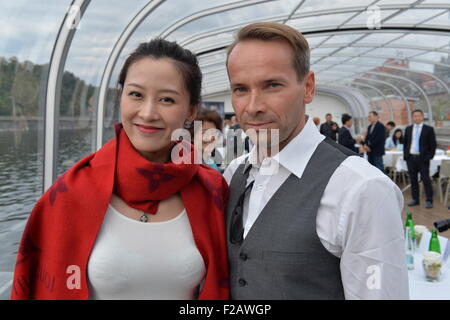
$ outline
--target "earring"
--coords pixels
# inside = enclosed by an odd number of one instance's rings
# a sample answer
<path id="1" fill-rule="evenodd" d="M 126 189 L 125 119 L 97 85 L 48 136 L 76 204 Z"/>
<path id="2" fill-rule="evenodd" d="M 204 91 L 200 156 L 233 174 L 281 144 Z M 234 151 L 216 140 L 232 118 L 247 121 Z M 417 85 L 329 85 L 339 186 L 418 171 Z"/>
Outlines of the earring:
<path id="1" fill-rule="evenodd" d="M 186 121 L 184 124 L 184 128 L 186 129 L 190 129 L 192 126 L 192 122 L 190 121 Z"/>

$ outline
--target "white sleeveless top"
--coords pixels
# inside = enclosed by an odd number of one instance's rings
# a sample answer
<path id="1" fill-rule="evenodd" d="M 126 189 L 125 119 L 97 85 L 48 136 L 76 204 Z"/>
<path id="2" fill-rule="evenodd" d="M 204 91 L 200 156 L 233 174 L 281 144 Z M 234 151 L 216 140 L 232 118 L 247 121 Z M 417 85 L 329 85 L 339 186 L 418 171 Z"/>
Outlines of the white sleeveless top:
<path id="1" fill-rule="evenodd" d="M 150 222 L 144 223 L 125 216 L 109 205 L 101 228 L 90 256 L 87 269 L 90 294 L 90 299 L 193 299 L 197 298 L 199 286 L 204 278 L 206 273 L 205 265 L 202 257 L 196 246 L 187 214 L 185 210 L 178 216 L 170 220 L 162 222 Z"/>

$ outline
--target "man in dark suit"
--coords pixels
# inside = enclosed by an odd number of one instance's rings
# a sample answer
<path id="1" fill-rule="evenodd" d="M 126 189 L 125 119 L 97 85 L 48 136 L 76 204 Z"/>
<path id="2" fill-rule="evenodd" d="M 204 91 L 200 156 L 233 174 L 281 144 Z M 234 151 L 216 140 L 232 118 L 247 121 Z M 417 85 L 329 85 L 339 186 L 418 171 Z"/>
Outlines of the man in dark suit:
<path id="1" fill-rule="evenodd" d="M 368 120 L 370 124 L 367 131 L 364 148 L 367 153 L 369 163 L 370 163 L 378 168 L 384 173 L 383 155 L 385 154 L 385 147 L 384 149 L 385 141 L 385 127 L 382 123 L 378 121 L 378 113 L 375 111 L 370 111 L 368 116 Z"/>
<path id="2" fill-rule="evenodd" d="M 429 170 L 430 160 L 434 157 L 436 148 L 436 140 L 434 128 L 423 123 L 424 117 L 422 110 L 417 109 L 412 112 L 413 125 L 408 126 L 405 131 L 404 144 L 404 158 L 407 163 L 408 171 L 411 181 L 412 200 L 407 206 L 415 206 L 420 204 L 419 197 L 419 193 L 418 172 L 425 187 L 426 199 L 425 208 L 433 208 L 433 192 L 431 180 L 429 174 Z"/>
<path id="3" fill-rule="evenodd" d="M 342 126 L 339 130 L 338 141 L 338 143 L 355 152 L 358 153 L 358 149 L 355 147 L 356 141 L 351 134 L 350 129 L 352 125 L 352 117 L 348 114 L 343 114 L 342 117 Z"/>
<path id="4" fill-rule="evenodd" d="M 332 121 L 332 116 L 329 112 L 327 115 L 326 113 L 326 122 L 321 125 L 320 128 L 320 133 L 330 138 L 335 141 L 337 141 L 337 134 L 339 130 L 338 124 Z"/>

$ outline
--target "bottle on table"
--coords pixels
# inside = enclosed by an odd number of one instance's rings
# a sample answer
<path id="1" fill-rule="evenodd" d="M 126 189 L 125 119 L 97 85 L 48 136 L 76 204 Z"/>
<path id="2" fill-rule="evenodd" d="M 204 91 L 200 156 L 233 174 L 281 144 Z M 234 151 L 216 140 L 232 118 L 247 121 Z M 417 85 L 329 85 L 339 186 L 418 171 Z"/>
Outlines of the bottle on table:
<path id="1" fill-rule="evenodd" d="M 415 227 L 411 212 L 408 211 L 405 223 L 405 229 L 409 227 L 410 237 L 412 239 L 413 245 L 412 250 L 414 253 L 415 249 Z"/>
<path id="2" fill-rule="evenodd" d="M 406 263 L 408 270 L 413 270 L 414 268 L 414 242 L 411 236 L 410 227 L 411 226 L 406 226 L 405 231 L 405 245 L 406 259 Z"/>
<path id="3" fill-rule="evenodd" d="M 427 251 L 433 251 L 439 253 L 441 253 L 440 244 L 437 234 L 437 230 L 433 228 L 431 238 L 429 244 L 429 250 Z"/>

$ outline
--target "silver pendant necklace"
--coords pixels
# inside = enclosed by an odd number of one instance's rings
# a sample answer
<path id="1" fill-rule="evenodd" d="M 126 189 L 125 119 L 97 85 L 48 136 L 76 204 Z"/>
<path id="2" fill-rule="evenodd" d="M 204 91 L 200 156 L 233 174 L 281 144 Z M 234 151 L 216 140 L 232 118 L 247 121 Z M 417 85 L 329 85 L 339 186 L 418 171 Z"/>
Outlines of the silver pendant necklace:
<path id="1" fill-rule="evenodd" d="M 145 212 L 144 211 L 140 218 L 139 221 L 140 219 L 140 221 L 145 223 L 149 221 L 149 219 Z"/>

